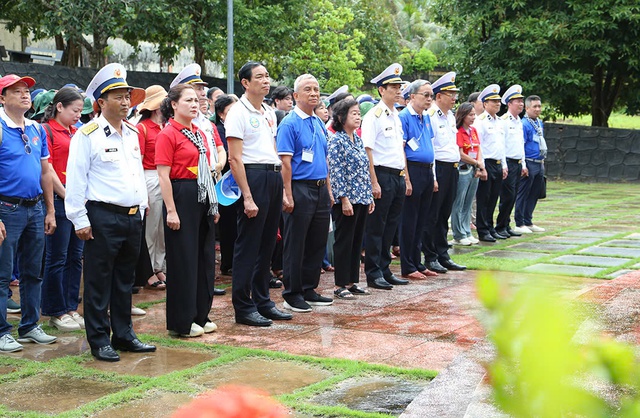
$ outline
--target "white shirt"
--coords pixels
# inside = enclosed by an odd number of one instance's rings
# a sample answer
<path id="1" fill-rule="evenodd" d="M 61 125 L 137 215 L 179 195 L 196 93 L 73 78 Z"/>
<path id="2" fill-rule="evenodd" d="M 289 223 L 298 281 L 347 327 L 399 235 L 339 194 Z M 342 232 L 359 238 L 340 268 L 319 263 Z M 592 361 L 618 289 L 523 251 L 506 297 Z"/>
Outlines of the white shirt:
<path id="1" fill-rule="evenodd" d="M 505 156 L 512 159 L 521 160 L 521 165 L 526 168 L 524 145 L 524 139 L 522 121 L 519 116 L 515 116 L 508 112 L 501 117 L 505 134 L 504 138 L 505 144 Z"/>
<path id="2" fill-rule="evenodd" d="M 248 100 L 244 94 L 240 100 L 231 107 L 225 119 L 225 129 L 227 138 L 233 137 L 243 140 L 243 145 L 242 160 L 244 164 L 258 163 L 263 164 L 271 164 L 280 165 L 281 163 L 276 151 L 275 145 L 275 141 L 277 126 L 277 121 L 275 113 L 272 109 L 262 104 L 263 113 L 256 109 Z"/>
<path id="3" fill-rule="evenodd" d="M 217 148 L 215 144 L 213 128 L 212 122 L 199 110 L 197 117 L 192 120 L 192 123 L 197 126 L 200 130 L 204 132 L 208 146 L 210 151 L 209 162 L 211 167 L 214 167 L 218 160 Z"/>
<path id="4" fill-rule="evenodd" d="M 375 166 L 381 166 L 401 170 L 405 169 L 404 138 L 402 124 L 400 120 L 396 109 L 390 109 L 381 100 L 377 105 L 368 112 L 363 119 L 362 124 L 362 138 L 365 148 L 370 148 L 372 151 L 373 162 Z"/>
<path id="5" fill-rule="evenodd" d="M 434 103 L 428 112 L 434 134 L 433 142 L 436 165 L 438 161 L 454 163 L 460 161 L 460 154 L 456 139 L 457 131 L 454 113 L 450 111 L 445 115 L 439 107 Z"/>
<path id="6" fill-rule="evenodd" d="M 475 120 L 474 125 L 475 126 L 479 136 L 482 153 L 482 157 L 485 159 L 490 159 L 501 160 L 504 168 L 506 165 L 505 159 L 504 132 L 502 120 L 492 116 L 485 111 Z"/>
<path id="7" fill-rule="evenodd" d="M 76 230 L 91 226 L 84 203 L 88 200 L 108 203 L 124 207 L 140 206 L 139 212 L 141 217 L 148 206 L 148 197 L 137 133 L 131 125 L 121 122 L 122 137 L 103 116 L 101 115 L 77 131 L 71 140 L 68 160 L 65 208 L 67 217 L 74 225 Z"/>

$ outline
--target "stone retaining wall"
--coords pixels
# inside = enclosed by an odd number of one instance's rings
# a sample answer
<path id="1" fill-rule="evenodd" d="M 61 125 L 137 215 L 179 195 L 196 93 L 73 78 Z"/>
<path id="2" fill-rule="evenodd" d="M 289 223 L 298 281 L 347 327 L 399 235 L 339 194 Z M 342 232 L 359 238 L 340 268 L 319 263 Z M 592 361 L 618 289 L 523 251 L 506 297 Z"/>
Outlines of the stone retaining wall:
<path id="1" fill-rule="evenodd" d="M 545 123 L 545 136 L 549 150 L 546 162 L 547 177 L 568 180 L 592 182 L 640 182 L 640 130 L 633 130 L 567 125 L 551 123 Z"/>

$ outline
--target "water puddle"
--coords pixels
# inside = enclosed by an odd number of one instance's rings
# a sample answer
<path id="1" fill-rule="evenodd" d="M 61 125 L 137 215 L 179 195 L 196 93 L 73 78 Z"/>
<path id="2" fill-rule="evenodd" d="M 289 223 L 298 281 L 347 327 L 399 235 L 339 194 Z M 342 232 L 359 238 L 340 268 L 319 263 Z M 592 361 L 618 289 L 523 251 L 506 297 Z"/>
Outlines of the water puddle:
<path id="1" fill-rule="evenodd" d="M 181 406 L 190 402 L 192 398 L 188 395 L 183 393 L 178 394 L 174 393 L 161 393 L 150 393 L 152 398 L 139 399 L 119 406 L 111 409 L 105 410 L 93 416 L 99 418 L 120 418 L 124 417 L 149 418 L 156 418 L 169 417 Z"/>

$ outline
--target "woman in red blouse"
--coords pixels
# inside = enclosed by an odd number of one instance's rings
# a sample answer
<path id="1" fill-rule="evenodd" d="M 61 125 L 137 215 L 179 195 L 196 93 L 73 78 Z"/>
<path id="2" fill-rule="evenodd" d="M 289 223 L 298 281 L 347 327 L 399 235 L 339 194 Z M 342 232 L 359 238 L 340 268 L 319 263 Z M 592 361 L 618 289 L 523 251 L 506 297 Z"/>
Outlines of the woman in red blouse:
<path id="1" fill-rule="evenodd" d="M 190 84 L 180 84 L 170 89 L 161 106 L 161 110 L 168 123 L 156 138 L 156 162 L 164 206 L 167 276 L 166 320 L 169 333 L 174 336 L 197 337 L 206 332 L 213 332 L 218 328 L 208 317 L 213 298 L 215 271 L 215 224 L 218 218 L 217 201 L 208 157 L 210 152 L 204 134 L 191 122 L 198 114 L 199 104 L 196 92 Z"/>
<path id="2" fill-rule="evenodd" d="M 478 179 L 487 175 L 485 170 L 477 131 L 472 125 L 476 116 L 473 104 L 469 103 L 462 103 L 456 111 L 457 141 L 460 152 L 459 178 L 456 196 L 453 206 L 451 223 L 454 240 L 454 244 L 466 246 L 479 243 L 477 239 L 472 235 L 470 227 L 471 217 L 471 209 L 478 185 Z"/>
<path id="3" fill-rule="evenodd" d="M 75 125 L 81 117 L 84 101 L 82 96 L 76 88 L 66 87 L 59 90 L 53 98 L 52 103 L 46 107 L 42 126 L 46 134 L 53 174 L 54 200 L 57 227 L 53 235 L 46 235 L 45 256 L 45 264 L 41 294 L 41 315 L 50 316 L 49 324 L 63 331 L 79 330 L 84 327 L 84 318 L 77 312 L 82 268 L 83 241 L 76 236 L 73 225 L 66 217 L 64 205 L 66 177 L 66 169 L 71 139 L 76 130 Z"/>

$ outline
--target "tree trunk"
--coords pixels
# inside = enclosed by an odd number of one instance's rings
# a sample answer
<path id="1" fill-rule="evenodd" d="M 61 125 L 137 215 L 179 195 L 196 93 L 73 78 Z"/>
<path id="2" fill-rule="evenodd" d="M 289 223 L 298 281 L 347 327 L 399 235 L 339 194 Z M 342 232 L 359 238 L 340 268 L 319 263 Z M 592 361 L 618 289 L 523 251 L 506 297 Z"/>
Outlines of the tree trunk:
<path id="1" fill-rule="evenodd" d="M 201 66 L 203 76 L 206 72 L 205 59 L 205 51 L 200 42 L 198 41 L 197 26 L 194 25 L 193 29 L 194 33 L 193 37 L 194 53 L 194 61 Z"/>
<path id="2" fill-rule="evenodd" d="M 625 81 L 626 77 L 617 70 L 618 64 L 613 61 L 606 70 L 601 67 L 596 67 L 593 72 L 592 79 L 593 86 L 591 90 L 591 104 L 592 126 L 608 127 L 608 120 L 611 115 L 615 104 L 620 94 Z"/>

